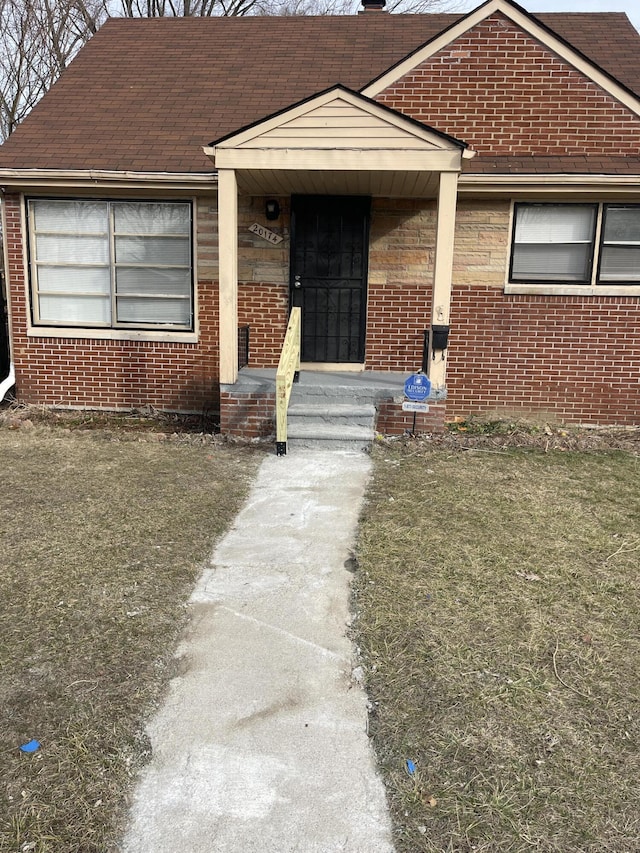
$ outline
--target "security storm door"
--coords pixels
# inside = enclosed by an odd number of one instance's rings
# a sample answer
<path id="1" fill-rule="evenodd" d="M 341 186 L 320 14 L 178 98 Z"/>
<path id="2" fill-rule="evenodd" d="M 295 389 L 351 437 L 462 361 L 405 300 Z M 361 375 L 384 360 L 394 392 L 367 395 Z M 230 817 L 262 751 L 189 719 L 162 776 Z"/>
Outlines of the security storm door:
<path id="1" fill-rule="evenodd" d="M 370 199 L 366 197 L 293 196 L 292 203 L 291 280 L 291 305 L 302 308 L 302 347 L 301 358 L 303 362 L 362 363 L 365 355 L 366 293 Z"/>

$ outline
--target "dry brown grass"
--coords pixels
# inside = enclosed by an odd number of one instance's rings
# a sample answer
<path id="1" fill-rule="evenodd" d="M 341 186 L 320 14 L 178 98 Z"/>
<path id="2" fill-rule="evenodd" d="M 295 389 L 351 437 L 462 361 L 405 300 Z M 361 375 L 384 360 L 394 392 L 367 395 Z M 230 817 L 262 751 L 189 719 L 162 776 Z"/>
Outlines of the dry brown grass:
<path id="1" fill-rule="evenodd" d="M 556 851 L 560 853 L 633 853 L 639 849 L 640 812 L 638 808 L 640 681 L 640 605 L 638 570 L 640 563 L 640 458 L 632 453 L 592 453 L 503 450 L 505 442 L 490 439 L 465 450 L 463 437 L 434 443 L 415 441 L 379 447 L 375 454 L 376 472 L 362 521 L 358 551 L 359 569 L 354 587 L 358 637 L 364 659 L 371 702 L 370 730 L 386 780 L 396 829 L 397 849 L 403 853 L 455 851 Z M 416 762 L 413 776 L 406 771 L 406 759 Z"/>
<path id="2" fill-rule="evenodd" d="M 172 652 L 186 613 L 184 605 L 200 566 L 237 511 L 260 457 L 252 451 L 198 439 L 159 441 L 157 436 L 96 432 L 72 433 L 39 425 L 33 428 L 0 428 L 0 457 L 2 461 L 0 613 L 0 851 L 47 853 L 102 853 L 115 850 L 131 779 L 148 752 L 142 724 L 172 674 Z M 35 737 L 43 744 L 39 752 L 25 756 L 17 747 Z"/>

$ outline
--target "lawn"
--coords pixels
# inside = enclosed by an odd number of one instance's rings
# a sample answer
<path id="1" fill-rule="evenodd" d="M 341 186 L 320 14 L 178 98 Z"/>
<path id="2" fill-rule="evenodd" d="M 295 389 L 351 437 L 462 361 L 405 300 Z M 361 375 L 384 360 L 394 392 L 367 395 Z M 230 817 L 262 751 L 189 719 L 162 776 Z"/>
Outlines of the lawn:
<path id="1" fill-rule="evenodd" d="M 561 853 L 632 853 L 639 849 L 640 709 L 640 456 L 635 452 L 573 452 L 501 449 L 492 445 L 472 449 L 414 441 L 375 449 L 375 472 L 361 524 L 354 591 L 357 639 L 362 653 L 370 699 L 369 731 L 386 781 L 399 853 L 458 851 L 557 851 Z"/>
<path id="2" fill-rule="evenodd" d="M 2 461 L 0 611 L 0 851 L 47 853 L 105 853 L 116 849 L 132 779 L 149 752 L 142 725 L 174 671 L 173 649 L 186 615 L 185 603 L 200 568 L 237 512 L 260 459 L 260 453 L 186 436 L 172 440 L 156 434 L 50 428 L 37 424 L 33 429 L 0 427 L 0 457 Z M 42 744 L 35 753 L 23 753 L 18 748 L 34 738 Z"/>

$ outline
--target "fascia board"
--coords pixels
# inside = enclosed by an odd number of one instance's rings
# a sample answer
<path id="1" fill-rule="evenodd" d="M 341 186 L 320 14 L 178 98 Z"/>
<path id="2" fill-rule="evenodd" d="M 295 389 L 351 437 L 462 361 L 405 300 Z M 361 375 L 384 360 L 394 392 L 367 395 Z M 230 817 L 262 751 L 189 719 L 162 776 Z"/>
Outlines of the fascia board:
<path id="1" fill-rule="evenodd" d="M 618 194 L 627 195 L 640 193 L 640 175 L 600 175 L 578 174 L 569 175 L 555 174 L 528 174 L 512 175 L 474 174 L 462 173 L 459 178 L 458 185 L 459 194 L 469 196 L 477 193 L 482 195 L 535 194 L 612 196 Z"/>
<path id="2" fill-rule="evenodd" d="M 214 172 L 204 173 L 175 173 L 98 170 L 65 170 L 0 168 L 0 186 L 30 189 L 35 188 L 101 188 L 188 189 L 201 188 L 214 189 L 217 184 L 217 176 Z"/>
<path id="3" fill-rule="evenodd" d="M 321 170 L 350 171 L 460 171 L 462 152 L 458 149 L 440 150 L 430 149 L 422 151 L 411 149 L 284 149 L 231 149 L 215 150 L 215 166 L 219 169 Z"/>
<path id="4" fill-rule="evenodd" d="M 525 31 L 615 98 L 634 113 L 640 116 L 640 99 L 629 90 L 611 77 L 561 39 L 555 36 L 521 8 L 503 0 L 490 0 L 456 23 L 378 78 L 363 88 L 360 93 L 367 97 L 374 98 L 423 62 L 453 42 L 469 30 L 496 12 L 500 12 Z"/>

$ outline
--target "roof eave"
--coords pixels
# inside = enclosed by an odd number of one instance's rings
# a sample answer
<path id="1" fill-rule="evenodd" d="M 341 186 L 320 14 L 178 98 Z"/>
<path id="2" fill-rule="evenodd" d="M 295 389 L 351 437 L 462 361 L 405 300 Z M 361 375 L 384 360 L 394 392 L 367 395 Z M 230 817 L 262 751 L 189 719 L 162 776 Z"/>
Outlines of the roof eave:
<path id="1" fill-rule="evenodd" d="M 74 170 L 7 168 L 0 168 L 0 186 L 7 188 L 67 188 L 154 189 L 192 190 L 196 188 L 203 189 L 207 188 L 214 189 L 217 185 L 217 175 L 214 171 L 203 173 L 147 172 L 125 170 Z"/>

